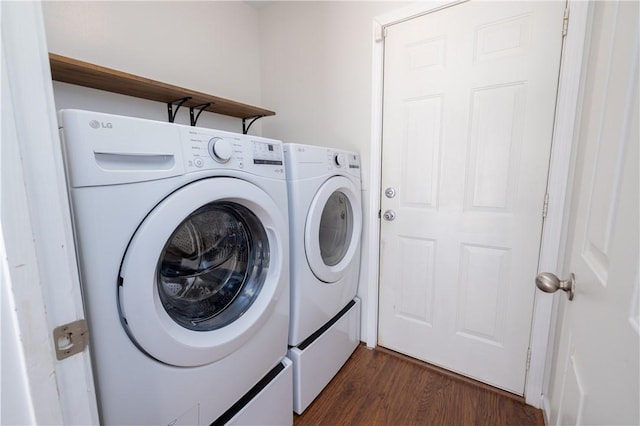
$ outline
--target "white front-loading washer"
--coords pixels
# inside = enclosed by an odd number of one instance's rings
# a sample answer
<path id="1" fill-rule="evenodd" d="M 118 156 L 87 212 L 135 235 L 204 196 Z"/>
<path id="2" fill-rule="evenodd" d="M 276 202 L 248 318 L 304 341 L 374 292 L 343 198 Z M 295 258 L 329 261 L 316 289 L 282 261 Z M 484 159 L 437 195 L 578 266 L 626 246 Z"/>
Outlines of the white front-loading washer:
<path id="1" fill-rule="evenodd" d="M 226 132 L 78 110 L 62 110 L 59 115 L 83 295 L 88 322 L 101 424 L 223 424 L 227 423 L 292 424 L 291 363 L 286 357 L 289 308 L 289 249 L 287 195 L 282 146 L 278 141 Z"/>
<path id="2" fill-rule="evenodd" d="M 360 330 L 360 301 L 356 296 L 360 266 L 360 241 L 362 222 L 360 159 L 358 154 L 324 147 L 296 144 L 284 144 L 289 194 L 289 207 L 291 247 L 291 309 L 289 339 L 289 357 L 293 362 L 294 388 L 294 412 L 301 414 L 334 376 L 359 344 Z"/>

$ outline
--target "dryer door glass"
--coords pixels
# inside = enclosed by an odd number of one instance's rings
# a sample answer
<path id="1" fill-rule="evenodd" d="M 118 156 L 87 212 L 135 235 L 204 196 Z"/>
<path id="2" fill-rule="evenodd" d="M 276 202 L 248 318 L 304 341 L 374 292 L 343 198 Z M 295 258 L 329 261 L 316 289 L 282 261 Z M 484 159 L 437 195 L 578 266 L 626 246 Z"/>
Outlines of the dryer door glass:
<path id="1" fill-rule="evenodd" d="M 171 235 L 161 254 L 157 270 L 157 284 L 159 296 L 164 308 L 172 319 L 183 327 L 198 331 L 207 331 L 224 327 L 240 317 L 251 305 L 258 296 L 267 275 L 269 264 L 269 244 L 264 228 L 256 216 L 244 206 L 229 202 L 214 202 L 201 207 L 186 218 Z"/>
<path id="2" fill-rule="evenodd" d="M 339 191 L 335 191 L 328 199 L 324 207 L 321 217 L 319 229 L 319 239 L 321 256 L 326 265 L 331 266 L 337 265 L 344 257 L 348 250 L 353 230 L 353 213 L 349 199 L 345 194 Z"/>

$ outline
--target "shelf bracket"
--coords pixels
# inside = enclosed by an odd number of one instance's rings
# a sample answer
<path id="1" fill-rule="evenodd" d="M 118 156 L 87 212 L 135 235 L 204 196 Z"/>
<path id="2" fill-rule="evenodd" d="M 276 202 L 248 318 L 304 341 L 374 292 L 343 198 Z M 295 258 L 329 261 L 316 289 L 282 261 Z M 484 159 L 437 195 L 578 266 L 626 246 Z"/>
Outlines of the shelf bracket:
<path id="1" fill-rule="evenodd" d="M 257 120 L 265 116 L 263 115 L 257 115 L 259 116 L 243 118 L 242 120 L 243 130 L 243 134 L 247 134 L 248 131 L 252 124 Z M 247 126 L 246 122 L 247 120 L 251 119 L 249 120 L 251 120 Z"/>
<path id="2" fill-rule="evenodd" d="M 169 123 L 173 123 L 179 109 L 183 104 L 191 99 L 191 97 L 184 97 L 186 98 L 177 99 L 173 101 L 167 103 L 168 113 L 168 119 Z M 177 105 L 174 112 L 173 106 L 174 104 Z"/>
<path id="3" fill-rule="evenodd" d="M 195 106 L 189 108 L 190 112 L 190 122 L 191 126 L 196 126 L 197 121 L 202 112 L 208 108 L 209 106 L 213 105 L 213 102 L 209 102 L 207 103 Z M 199 110 L 197 114 L 195 114 L 195 109 Z"/>

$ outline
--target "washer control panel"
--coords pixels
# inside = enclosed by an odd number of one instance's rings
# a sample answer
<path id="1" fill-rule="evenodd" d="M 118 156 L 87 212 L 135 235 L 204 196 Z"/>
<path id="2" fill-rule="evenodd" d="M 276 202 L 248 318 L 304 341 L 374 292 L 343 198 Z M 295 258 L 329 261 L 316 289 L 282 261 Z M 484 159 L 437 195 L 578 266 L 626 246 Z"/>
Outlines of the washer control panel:
<path id="1" fill-rule="evenodd" d="M 214 137 L 209 140 L 209 144 L 208 149 L 209 153 L 214 160 L 220 163 L 225 163 L 230 160 L 233 154 L 233 143 L 226 139 L 219 137 Z"/>
<path id="2" fill-rule="evenodd" d="M 249 135 L 245 135 L 222 131 L 185 126 L 181 131 L 182 137 L 182 143 L 186 172 L 213 169 L 225 169 L 238 170 L 262 176 L 285 179 L 282 143 L 278 141 Z"/>
<path id="3" fill-rule="evenodd" d="M 271 142 L 259 141 L 253 140 L 253 158 L 254 164 L 263 164 L 283 166 L 283 156 L 282 147 Z"/>

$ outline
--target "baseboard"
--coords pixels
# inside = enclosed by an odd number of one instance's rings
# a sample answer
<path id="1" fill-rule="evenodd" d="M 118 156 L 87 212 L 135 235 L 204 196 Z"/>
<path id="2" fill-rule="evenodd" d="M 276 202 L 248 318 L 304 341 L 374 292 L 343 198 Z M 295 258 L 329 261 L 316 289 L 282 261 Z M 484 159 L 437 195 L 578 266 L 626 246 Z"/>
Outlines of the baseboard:
<path id="1" fill-rule="evenodd" d="M 550 419 L 551 411 L 551 404 L 549 398 L 545 395 L 543 395 L 542 400 L 542 405 L 543 417 L 545 425 L 550 425 L 551 423 Z"/>

